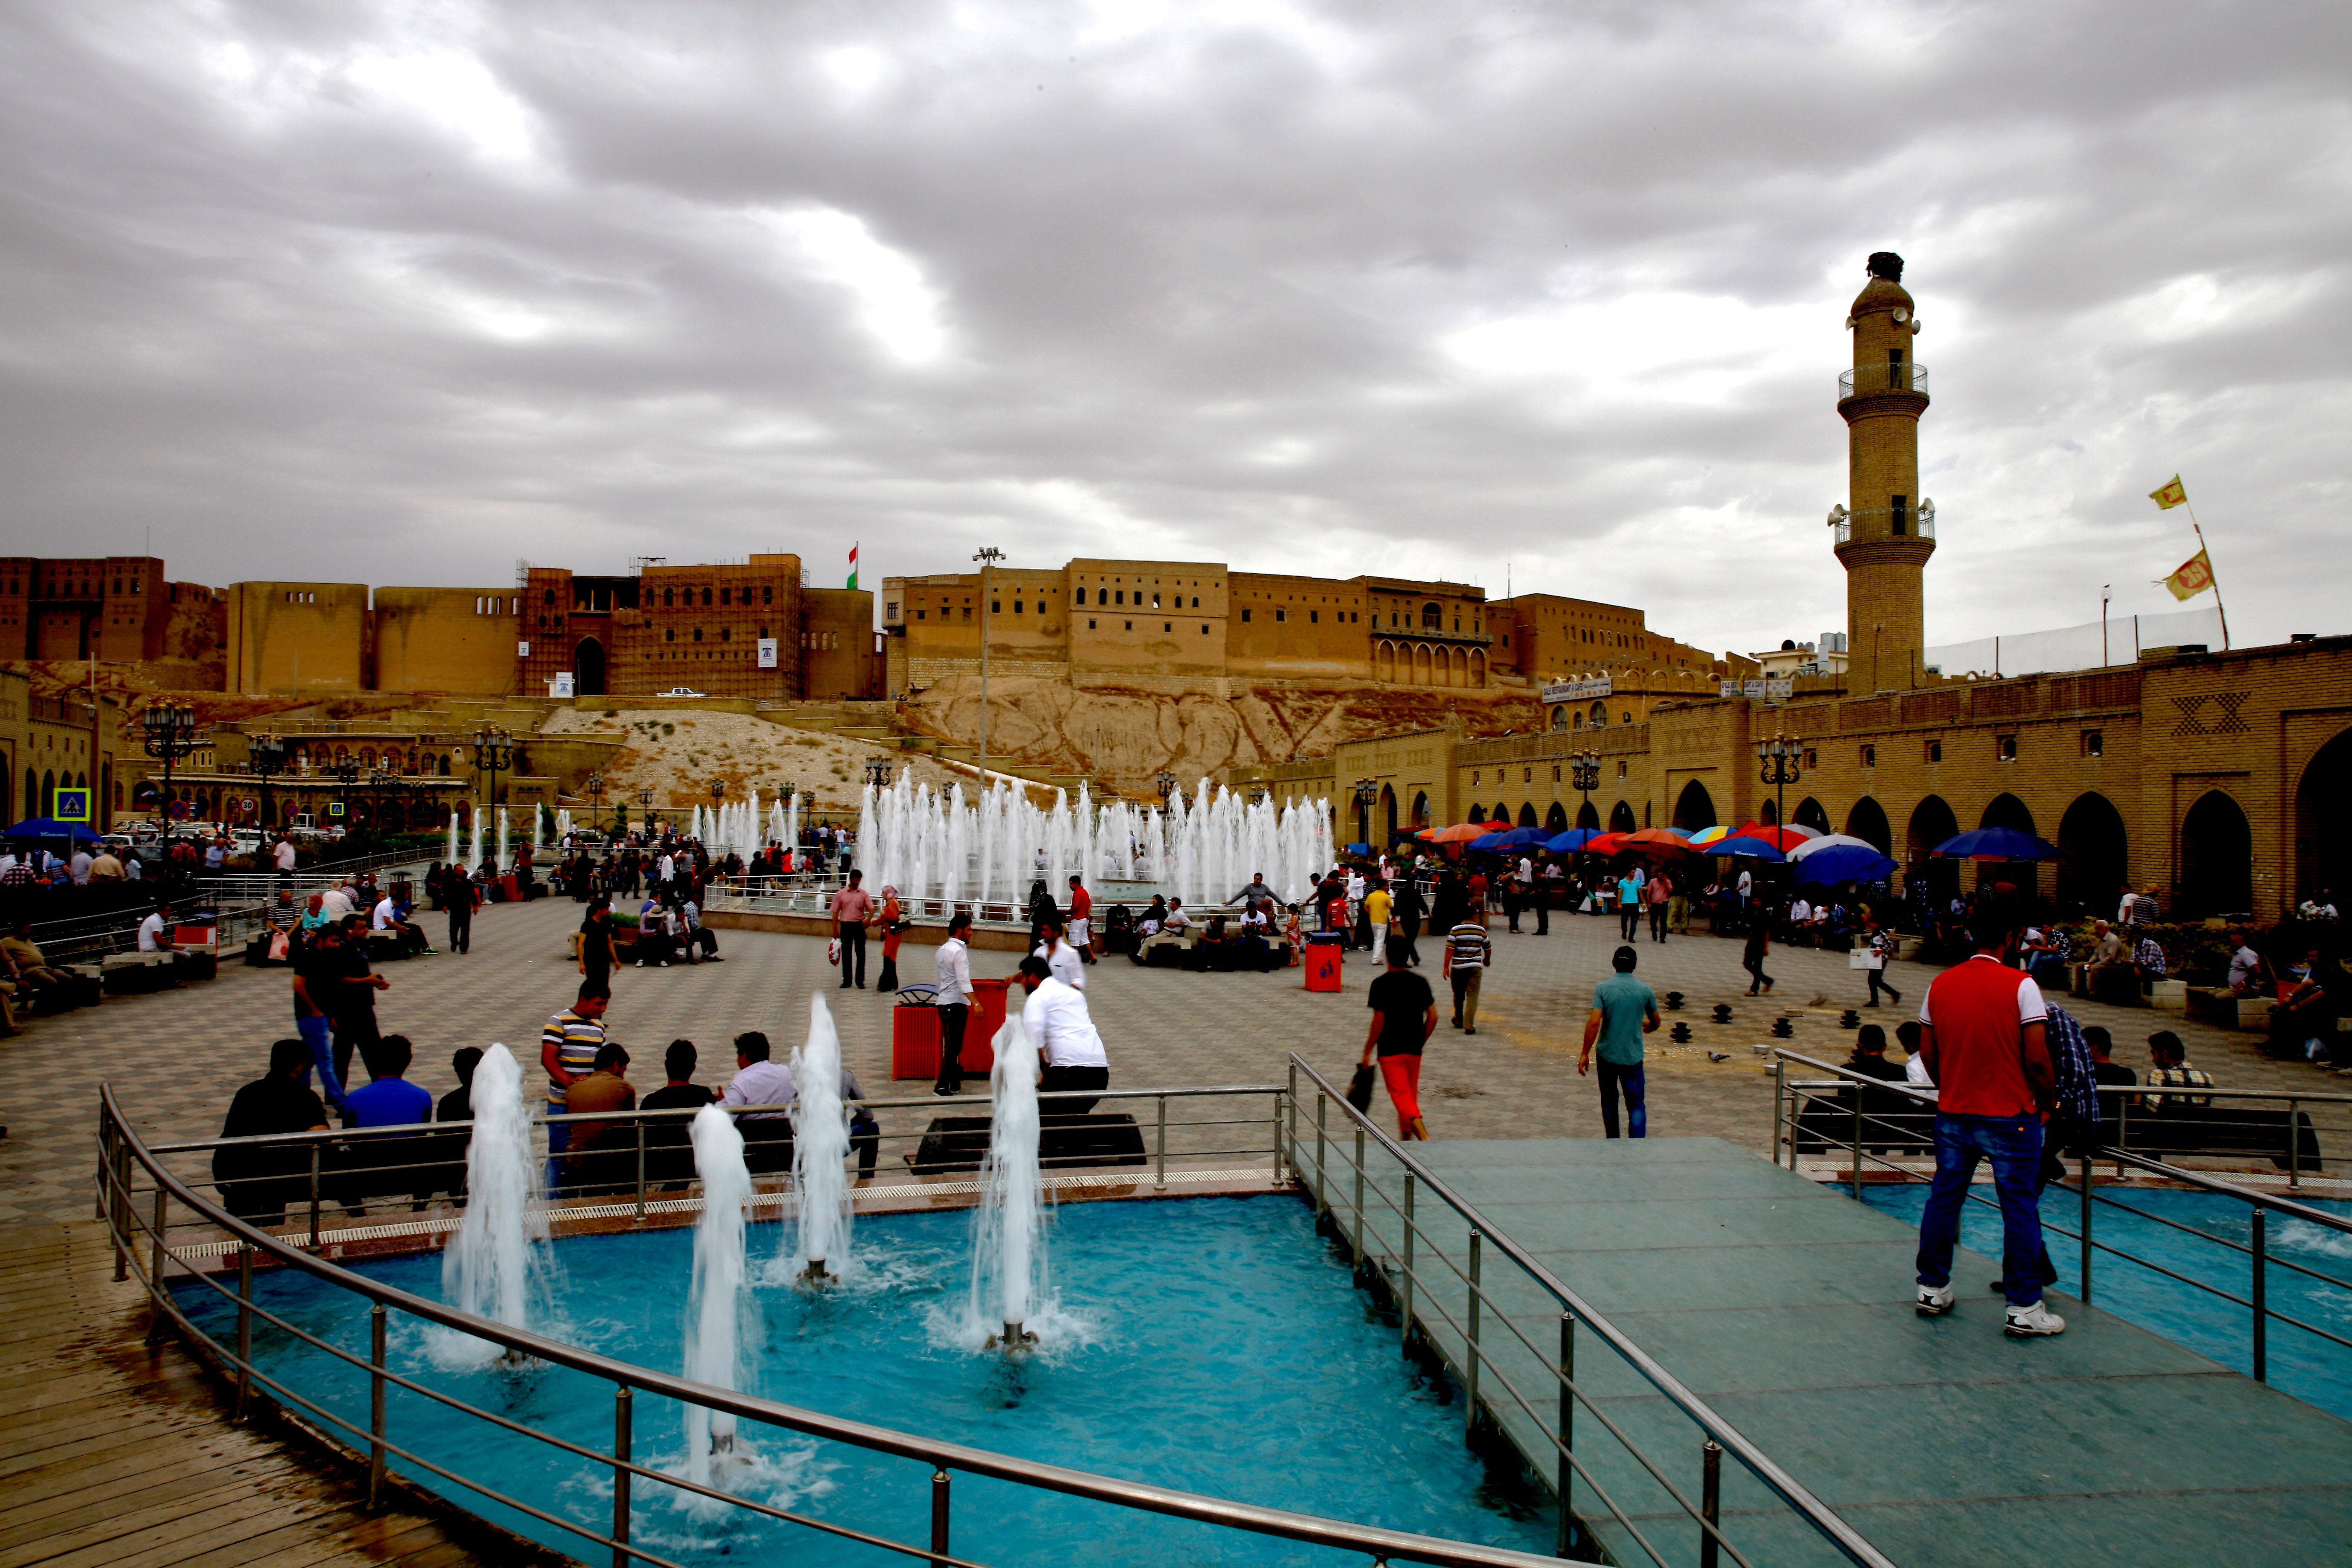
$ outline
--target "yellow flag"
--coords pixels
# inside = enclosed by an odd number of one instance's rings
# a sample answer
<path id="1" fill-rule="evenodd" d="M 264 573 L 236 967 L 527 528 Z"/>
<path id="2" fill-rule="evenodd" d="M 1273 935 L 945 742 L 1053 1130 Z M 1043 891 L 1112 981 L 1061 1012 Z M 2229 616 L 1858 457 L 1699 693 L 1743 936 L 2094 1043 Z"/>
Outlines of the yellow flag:
<path id="1" fill-rule="evenodd" d="M 2214 576 L 2207 552 L 2201 549 L 2197 554 L 2185 563 L 2165 580 L 2165 584 L 2177 599 L 2184 601 L 2199 594 L 2215 588 Z"/>
<path id="2" fill-rule="evenodd" d="M 2156 501 L 2160 509 L 2168 510 L 2185 504 L 2187 500 L 2184 486 L 2177 474 L 2159 489 L 2150 493 L 2150 499 Z"/>

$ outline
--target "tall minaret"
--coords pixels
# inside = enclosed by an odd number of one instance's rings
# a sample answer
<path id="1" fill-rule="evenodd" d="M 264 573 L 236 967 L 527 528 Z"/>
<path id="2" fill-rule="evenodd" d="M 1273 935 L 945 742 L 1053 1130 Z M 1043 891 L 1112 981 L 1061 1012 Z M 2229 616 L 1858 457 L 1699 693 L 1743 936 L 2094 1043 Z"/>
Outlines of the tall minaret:
<path id="1" fill-rule="evenodd" d="M 1850 427 L 1850 487 L 1848 505 L 1832 511 L 1836 553 L 1848 574 L 1849 638 L 1847 659 L 1849 690 L 1858 693 L 1913 688 L 1922 682 L 1924 566 L 1935 549 L 1933 504 L 1918 495 L 1917 421 L 1929 404 L 1927 374 L 1913 360 L 1912 344 L 1919 329 L 1911 297 L 1900 285 L 1903 259 L 1882 251 L 1868 258 L 1869 282 L 1854 300 L 1847 324 L 1853 336 L 1853 370 L 1841 379 L 1838 410 Z"/>

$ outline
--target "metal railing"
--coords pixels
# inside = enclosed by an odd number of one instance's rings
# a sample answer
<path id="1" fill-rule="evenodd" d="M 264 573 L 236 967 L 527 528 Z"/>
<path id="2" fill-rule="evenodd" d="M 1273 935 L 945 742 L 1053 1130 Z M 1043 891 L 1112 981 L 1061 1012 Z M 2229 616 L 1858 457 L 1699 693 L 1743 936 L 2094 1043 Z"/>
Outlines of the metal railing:
<path id="1" fill-rule="evenodd" d="M 1623 1539 L 1609 1543 L 1612 1562 L 1646 1561 L 1661 1568 L 1692 1555 L 1710 1568 L 1723 1559 L 1750 1568 L 1757 1562 L 1724 1528 L 1722 1458 L 1728 1453 L 1755 1485 L 1736 1512 L 1790 1511 L 1849 1563 L 1893 1568 L 1890 1560 L 1428 1167 L 1385 1133 L 1296 1053 L 1291 1055 L 1286 1159 L 1357 1259 L 1359 1275 L 1395 1298 L 1402 1337 L 1421 1342 L 1452 1366 L 1465 1394 L 1466 1422 L 1501 1431 L 1546 1479 L 1560 1501 L 1560 1555 L 1592 1544 L 1570 1537 L 1595 1522 Z M 1638 1446 L 1609 1406 L 1626 1409 L 1621 1394 L 1638 1385 L 1660 1396 L 1693 1427 L 1687 1455 L 1662 1460 Z M 1558 1342 L 1539 1344 L 1524 1325 L 1541 1314 L 1558 1321 Z M 1611 1355 L 1579 1371 L 1579 1339 L 1596 1338 Z M 1601 1388 L 1619 1364 L 1635 1375 L 1625 1388 Z M 1688 1541 L 1661 1542 L 1667 1528 Z"/>
<path id="2" fill-rule="evenodd" d="M 1914 538 L 1933 542 L 1937 538 L 1936 512 L 1907 508 L 1898 511 L 1891 508 L 1875 508 L 1843 513 L 1832 522 L 1833 546 L 1852 542 L 1856 521 L 1866 520 L 1882 538 Z"/>
<path id="3" fill-rule="evenodd" d="M 237 1218 L 180 1176 L 133 1131 L 109 1086 L 100 1092 L 99 1209 L 112 1236 L 118 1279 L 135 1277 L 149 1299 L 151 1340 L 173 1331 L 219 1365 L 234 1386 L 233 1418 L 246 1420 L 256 1398 L 269 1398 L 365 1463 L 370 1507 L 380 1506 L 394 1461 L 485 1503 L 509 1509 L 625 1568 L 639 1563 L 678 1568 L 673 1560 L 632 1541 L 639 1482 L 700 1498 L 759 1520 L 778 1521 L 944 1568 L 980 1568 L 952 1551 L 952 1476 L 961 1473 L 1105 1505 L 1354 1552 L 1373 1563 L 1412 1561 L 1465 1568 L 1536 1568 L 1553 1560 L 1528 1553 L 1339 1521 L 1079 1471 L 843 1418 L 668 1375 L 467 1314 L 322 1260 L 291 1241 Z M 924 1541 L 904 1541 L 761 1501 L 649 1467 L 635 1458 L 635 1399 L 642 1394 L 923 1466 L 929 1472 L 929 1532 Z M 613 1387 L 614 1438 L 608 1449 L 568 1441 L 521 1419 L 483 1409 L 390 1368 L 386 1353 L 393 1313 L 483 1340 L 513 1356 L 584 1374 Z M 476 1421 L 610 1472 L 613 1497 L 609 1526 L 564 1518 L 426 1458 L 391 1425 L 387 1394 L 396 1392 L 430 1403 L 434 1419 Z M 253 1287 L 257 1261 L 294 1270 L 369 1304 L 369 1350 L 363 1356 L 330 1342 L 257 1301 Z M 345 1414 L 256 1363 L 253 1340 L 258 1323 L 366 1378 L 367 1418 Z M 216 1337 L 198 1323 L 168 1282 L 173 1273 L 235 1316 L 233 1338 Z M 226 1239 L 210 1256 L 234 1256 L 234 1268 L 206 1269 L 198 1249 L 173 1237 L 189 1229 Z M 1257 1094 L 1277 1097 L 1270 1129 L 1279 1131 L 1280 1088 L 1134 1092 L 1129 1097 Z"/>
<path id="4" fill-rule="evenodd" d="M 1927 368 L 1914 362 L 1895 364 L 1871 364 L 1852 368 L 1840 373 L 1838 379 L 1839 402 L 1858 396 L 1887 392 L 1909 392 L 1926 395 L 1930 391 Z"/>
<path id="5" fill-rule="evenodd" d="M 827 877 L 751 879 L 740 878 L 714 880 L 706 909 L 759 913 L 825 915 L 829 900 L 845 879 L 834 874 Z M 1026 926 L 1030 921 L 1025 900 L 916 897 L 903 892 L 898 897 L 905 918 L 926 924 L 944 924 L 954 910 L 965 910 L 982 926 Z M 1219 916 L 1236 923 L 1244 907 L 1238 904 L 1185 905 L 1185 913 L 1195 932 Z M 1099 936 L 1108 900 L 1096 900 L 1095 931 Z M 880 888 L 868 877 L 866 889 L 879 900 Z"/>
<path id="6" fill-rule="evenodd" d="M 2268 1216 L 2273 1213 L 2340 1235 L 2352 1235 L 2352 1221 L 2289 1199 L 2140 1154 L 2121 1146 L 2134 1100 L 2228 1098 L 2287 1100 L 2284 1157 L 2264 1155 L 2288 1166 L 2291 1184 L 2299 1184 L 2306 1123 L 2298 1110 L 2305 1103 L 2352 1104 L 2352 1095 L 2231 1090 L 2101 1085 L 2100 1095 L 2117 1103 L 2117 1142 L 2087 1142 L 2075 1152 L 2076 1181 L 2054 1184 L 2080 1199 L 2078 1228 L 2071 1230 L 2043 1219 L 2043 1229 L 2076 1242 L 2079 1253 L 2078 1300 L 2094 1301 L 2095 1256 L 2101 1252 L 2249 1311 L 2247 1342 L 2255 1380 L 2269 1382 L 2269 1325 L 2277 1321 L 2348 1350 L 2352 1340 L 2277 1309 L 2270 1301 L 2269 1271 L 2277 1268 L 2352 1297 L 2352 1282 L 2275 1255 L 2268 1239 Z M 1934 1111 L 1936 1091 L 1920 1086 L 1881 1080 L 1786 1050 L 1775 1049 L 1774 1152 L 1778 1164 L 1785 1129 L 1792 1170 L 1806 1105 L 1824 1107 L 1831 1114 L 1815 1118 L 1816 1126 L 1848 1128 L 1849 1192 L 1859 1202 L 1865 1160 L 1904 1183 L 1930 1184 L 1932 1176 L 1888 1159 L 1885 1150 L 1918 1146 L 1921 1114 Z M 2119 1210 L 2160 1228 L 2184 1234 L 2247 1259 L 2250 1283 L 2244 1297 L 2099 1239 L 2095 1217 L 2101 1206 Z M 2244 1204 L 2249 1209 L 2249 1241 L 2242 1243 L 2126 1203 L 2096 1190 L 2094 1163 L 2114 1163 L 2119 1180 L 2126 1168 Z M 1790 1080 L 1784 1070 L 1789 1062 L 1829 1076 L 1820 1080 Z M 2000 1205 L 1969 1191 L 1965 1200 L 1999 1212 Z M 2142 1109 L 2141 1122 L 2163 1120 L 2164 1111 Z M 1911 1110 L 1889 1113 L 1888 1106 L 1908 1100 Z"/>

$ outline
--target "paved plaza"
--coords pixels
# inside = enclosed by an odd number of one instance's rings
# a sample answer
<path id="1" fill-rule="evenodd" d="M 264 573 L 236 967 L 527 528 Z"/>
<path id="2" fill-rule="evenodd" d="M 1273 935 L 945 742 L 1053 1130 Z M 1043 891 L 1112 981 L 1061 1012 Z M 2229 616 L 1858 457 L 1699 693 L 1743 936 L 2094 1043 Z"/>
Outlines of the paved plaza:
<path id="1" fill-rule="evenodd" d="M 0 1048 L 0 1222 L 65 1220 L 88 1215 L 98 1086 L 109 1081 L 144 1135 L 163 1142 L 215 1136 L 234 1089 L 264 1070 L 269 1041 L 292 1034 L 288 972 L 225 967 L 215 981 L 44 1019 Z M 1442 1011 L 1423 1078 L 1428 1125 L 1436 1138 L 1600 1136 L 1596 1087 L 1573 1070 L 1592 984 L 1607 973 L 1618 928 L 1611 919 L 1559 914 L 1548 936 L 1507 934 L 1499 917 L 1475 1038 L 1448 1027 L 1434 942 L 1422 942 Z M 1117 958 L 1089 969 L 1089 1003 L 1111 1052 L 1114 1089 L 1280 1082 L 1292 1050 L 1342 1082 L 1364 1040 L 1369 963 L 1350 953 L 1339 994 L 1306 993 L 1298 970 L 1255 974 L 1146 970 Z M 1643 979 L 1686 994 L 1691 1044 L 1650 1037 L 1650 1131 L 1655 1136 L 1717 1135 L 1761 1153 L 1770 1140 L 1769 1080 L 1754 1049 L 1781 1012 L 1803 1008 L 1788 1045 L 1825 1060 L 1843 1059 L 1852 1040 L 1835 1015 L 1862 1002 L 1866 987 L 1842 953 L 1776 949 L 1767 966 L 1780 983 L 1769 999 L 1747 999 L 1738 942 L 1699 933 L 1638 944 Z M 630 1075 L 642 1089 L 658 1086 L 663 1047 L 681 1037 L 702 1047 L 702 1081 L 721 1083 L 732 1072 L 731 1037 L 751 1027 L 768 1031 L 781 1058 L 802 1037 L 813 991 L 833 1002 L 846 1060 L 871 1096 L 922 1094 L 927 1084 L 888 1080 L 889 1002 L 872 991 L 840 993 L 819 938 L 724 931 L 725 963 L 618 973 L 609 1025 L 635 1057 Z M 486 909 L 476 921 L 473 952 L 386 965 L 380 1024 L 415 1044 L 415 1079 L 437 1095 L 455 1085 L 448 1058 L 457 1047 L 504 1040 L 532 1063 L 540 1024 L 571 999 L 577 978 L 564 952 L 579 906 L 553 901 Z M 2141 1068 L 2147 1032 L 2173 1026 L 2223 1088 L 2342 1089 L 2342 1079 L 2260 1056 L 2251 1036 L 2085 1002 L 2070 1004 L 2084 1019 L 2113 1029 L 2120 1059 Z M 1892 974 L 1909 1005 L 1864 1013 L 1893 1029 L 1937 971 L 1897 963 Z M 1011 973 L 1013 953 L 975 952 L 975 975 Z M 907 977 L 929 980 L 932 950 L 908 947 Z M 1707 1009 L 1729 1002 L 1735 1022 L 1717 1026 Z"/>

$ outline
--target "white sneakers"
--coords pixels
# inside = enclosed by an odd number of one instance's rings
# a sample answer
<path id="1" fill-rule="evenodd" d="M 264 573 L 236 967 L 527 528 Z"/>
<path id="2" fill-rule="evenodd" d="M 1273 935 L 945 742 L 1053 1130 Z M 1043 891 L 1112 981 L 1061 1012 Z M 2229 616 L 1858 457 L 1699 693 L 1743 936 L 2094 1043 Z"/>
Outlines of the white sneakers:
<path id="1" fill-rule="evenodd" d="M 2021 1338 L 2055 1336 L 2064 1331 L 2065 1320 L 2049 1311 L 2041 1300 L 2023 1306 L 2009 1305 L 2005 1312 L 2004 1331 L 2009 1337 Z M 1956 1305 L 1956 1292 L 1949 1283 L 1940 1287 L 1918 1286 L 1914 1310 L 1922 1318 L 1937 1318 L 1952 1312 Z"/>
<path id="2" fill-rule="evenodd" d="M 2007 1308 L 2004 1331 L 2008 1336 L 2020 1338 L 2051 1336 L 2062 1333 L 2066 1326 L 2063 1319 L 2048 1311 L 2042 1301 L 2038 1300 L 2023 1306 L 2011 1305 Z"/>

